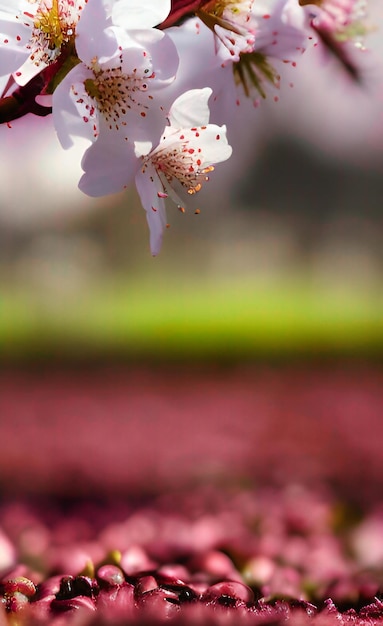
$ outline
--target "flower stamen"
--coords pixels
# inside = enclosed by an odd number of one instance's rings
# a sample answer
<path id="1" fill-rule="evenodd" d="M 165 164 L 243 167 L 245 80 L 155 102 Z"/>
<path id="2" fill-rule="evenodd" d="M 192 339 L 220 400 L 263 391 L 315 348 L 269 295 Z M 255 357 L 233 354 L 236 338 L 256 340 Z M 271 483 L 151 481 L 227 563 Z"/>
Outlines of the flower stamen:
<path id="1" fill-rule="evenodd" d="M 89 97 L 94 100 L 98 110 L 109 124 L 109 128 L 119 130 L 121 126 L 125 126 L 126 122 L 124 119 L 128 111 L 132 109 L 140 111 L 141 117 L 145 117 L 149 106 L 142 101 L 142 96 L 138 97 L 137 92 L 143 93 L 148 90 L 148 80 L 154 78 L 154 74 L 149 66 L 139 71 L 135 67 L 129 75 L 125 73 L 123 67 L 123 55 L 121 54 L 119 58 L 119 63 L 117 66 L 104 68 L 100 65 L 97 58 L 92 59 L 91 69 L 95 77 L 86 79 L 84 83 L 85 90 Z M 145 58 L 149 58 L 146 52 L 144 54 Z"/>
<path id="2" fill-rule="evenodd" d="M 250 28 L 251 12 L 254 0 L 207 0 L 207 2 L 202 2 L 196 13 L 196 14 L 207 27 L 212 30 L 221 42 L 228 50 L 232 57 L 238 56 L 240 52 L 251 51 L 254 45 L 254 34 Z"/>
<path id="3" fill-rule="evenodd" d="M 31 51 L 31 59 L 36 65 L 53 63 L 61 53 L 64 47 L 74 43 L 75 29 L 79 18 L 79 14 L 81 7 L 76 8 L 74 3 L 69 0 L 53 0 L 49 3 L 48 0 L 41 0 L 33 16 L 30 12 L 24 12 L 22 17 L 25 24 L 30 27 L 32 31 L 30 39 L 26 47 Z"/>

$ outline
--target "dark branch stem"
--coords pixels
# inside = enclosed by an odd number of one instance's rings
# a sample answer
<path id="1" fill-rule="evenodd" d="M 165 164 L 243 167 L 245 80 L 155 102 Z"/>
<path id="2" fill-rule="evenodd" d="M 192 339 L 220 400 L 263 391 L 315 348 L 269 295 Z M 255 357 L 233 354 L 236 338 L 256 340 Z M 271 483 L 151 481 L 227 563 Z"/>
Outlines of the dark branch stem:
<path id="1" fill-rule="evenodd" d="M 349 56 L 347 52 L 347 46 L 342 42 L 337 41 L 336 37 L 332 33 L 325 29 L 317 26 L 313 23 L 312 25 L 324 45 L 328 50 L 340 63 L 345 71 L 346 71 L 353 81 L 360 84 L 362 81 L 362 76 L 360 70 Z"/>
<path id="2" fill-rule="evenodd" d="M 158 26 L 162 30 L 169 27 L 177 25 L 185 18 L 194 14 L 200 7 L 203 1 L 199 0 L 172 0 L 172 8 L 170 13 L 166 20 Z"/>
<path id="3" fill-rule="evenodd" d="M 35 102 L 36 97 L 41 94 L 46 84 L 46 79 L 45 70 L 31 79 L 26 85 L 18 87 L 11 95 L 0 98 L 0 123 L 9 123 L 14 120 L 18 119 L 29 113 L 32 113 L 39 116 L 45 116 L 51 113 L 51 108 L 42 106 Z"/>

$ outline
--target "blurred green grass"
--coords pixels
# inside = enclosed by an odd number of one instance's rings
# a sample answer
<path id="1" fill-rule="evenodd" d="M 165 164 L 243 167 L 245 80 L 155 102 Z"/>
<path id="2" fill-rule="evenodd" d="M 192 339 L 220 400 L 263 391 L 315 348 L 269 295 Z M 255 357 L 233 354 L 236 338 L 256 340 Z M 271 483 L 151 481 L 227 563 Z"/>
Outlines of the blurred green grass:
<path id="1" fill-rule="evenodd" d="M 8 362 L 35 359 L 67 359 L 74 360 L 110 358 L 132 360 L 216 359 L 223 360 L 297 357 L 346 356 L 383 357 L 383 293 L 361 293 L 346 289 L 314 288 L 305 280 L 278 281 L 268 284 L 248 279 L 229 281 L 211 281 L 185 280 L 179 277 L 171 282 L 159 283 L 152 278 L 130 282 L 116 280 L 85 291 L 75 298 L 62 296 L 52 301 L 41 299 L 34 294 L 10 289 L 2 290 L 0 305 L 0 360 Z"/>

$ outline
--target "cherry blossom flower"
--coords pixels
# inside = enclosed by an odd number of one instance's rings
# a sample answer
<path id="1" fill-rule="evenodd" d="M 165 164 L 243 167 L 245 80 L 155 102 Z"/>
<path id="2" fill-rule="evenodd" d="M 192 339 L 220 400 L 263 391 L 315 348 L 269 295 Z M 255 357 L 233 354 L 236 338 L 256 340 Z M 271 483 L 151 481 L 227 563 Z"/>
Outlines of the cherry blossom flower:
<path id="1" fill-rule="evenodd" d="M 168 117 L 169 122 L 158 145 L 154 149 L 150 142 L 135 142 L 136 155 L 141 158 L 140 168 L 135 178 L 136 186 L 144 208 L 147 212 L 147 219 L 150 230 L 150 247 L 154 256 L 160 252 L 163 232 L 166 226 L 165 198 L 169 196 L 174 200 L 180 210 L 184 211 L 184 203 L 178 192 L 186 191 L 191 196 L 200 191 L 204 182 L 208 180 L 208 174 L 214 170 L 214 164 L 228 159 L 233 151 L 226 138 L 226 127 L 209 124 L 210 113 L 207 102 L 213 91 L 209 87 L 201 90 L 190 90 L 175 100 L 171 108 Z"/>
<path id="2" fill-rule="evenodd" d="M 265 83 L 271 83 L 278 88 L 280 76 L 277 68 L 280 63 L 296 65 L 296 57 L 304 52 L 307 47 L 313 43 L 313 34 L 307 25 L 307 18 L 305 10 L 300 6 L 296 0 L 257 0 L 253 6 L 251 16 L 251 27 L 255 33 L 255 39 L 253 50 L 248 53 L 242 53 L 238 62 L 234 67 L 234 71 L 237 82 L 243 85 L 246 95 L 250 95 L 251 87 L 255 87 L 262 97 L 266 97 Z"/>
<path id="3" fill-rule="evenodd" d="M 222 45 L 220 50 L 223 60 L 239 60 L 239 53 L 252 51 L 254 43 L 254 34 L 251 27 L 250 18 L 254 0 L 207 0 L 206 2 L 202 1 L 196 13 L 196 14 L 215 34 Z"/>
<path id="4" fill-rule="evenodd" d="M 75 30 L 83 7 L 88 0 L 11 0 L 0 0 L 0 45 L 1 75 L 15 73 L 15 78 L 20 85 L 25 84 L 33 76 L 43 69 L 57 60 L 64 48 L 69 49 L 74 45 Z"/>
<path id="5" fill-rule="evenodd" d="M 113 132 L 115 141 L 123 143 L 139 137 L 141 132 L 147 133 L 153 119 L 161 108 L 160 104 L 156 107 L 153 91 L 163 87 L 174 79 L 178 64 L 177 51 L 171 39 L 163 32 L 153 27 L 161 17 L 166 16 L 170 3 L 166 0 L 159 2 L 146 2 L 145 10 L 141 11 L 141 3 L 137 0 L 119 0 L 112 4 L 103 0 L 92 0 L 84 10 L 76 35 L 76 49 L 80 61 L 63 79 L 53 94 L 53 112 L 55 125 L 61 145 L 66 148 L 72 145 L 74 135 L 83 136 L 94 142 L 102 132 Z M 129 31 L 115 24 L 113 20 L 125 15 L 123 22 L 128 22 L 131 10 L 131 27 Z"/>

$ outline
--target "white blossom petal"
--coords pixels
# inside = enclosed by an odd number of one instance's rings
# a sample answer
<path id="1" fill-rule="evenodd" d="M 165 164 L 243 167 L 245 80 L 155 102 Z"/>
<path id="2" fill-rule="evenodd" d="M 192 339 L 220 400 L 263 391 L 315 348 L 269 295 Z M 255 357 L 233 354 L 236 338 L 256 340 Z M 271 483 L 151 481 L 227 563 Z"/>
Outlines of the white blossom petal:
<path id="1" fill-rule="evenodd" d="M 107 28 L 101 28 L 93 27 L 87 30 L 78 28 L 78 32 L 76 36 L 76 49 L 78 57 L 87 65 L 90 66 L 96 57 L 100 63 L 113 58 L 119 54 L 119 47 L 122 43 L 119 31 L 115 27 L 111 26 Z"/>
<path id="2" fill-rule="evenodd" d="M 164 86 L 173 82 L 175 78 L 179 65 L 179 59 L 177 49 L 173 41 L 165 32 L 153 28 L 142 30 L 137 29 L 129 32 L 133 45 L 138 45 L 147 51 L 155 64 L 155 80 L 152 81 L 152 87 L 156 89 Z"/>
<path id="3" fill-rule="evenodd" d="M 162 191 L 162 185 L 155 168 L 149 163 L 144 169 L 140 169 L 136 175 L 135 179 L 136 187 L 140 197 L 143 207 L 146 211 L 147 220 L 150 232 L 150 248 L 153 256 L 158 255 L 161 249 L 163 234 L 166 227 L 166 213 L 165 204 Z"/>
<path id="4" fill-rule="evenodd" d="M 123 191 L 133 180 L 140 163 L 134 154 L 131 146 L 125 146 L 124 154 L 116 147 L 115 143 L 111 141 L 109 136 L 105 133 L 100 141 L 90 146 L 84 154 L 81 165 L 84 173 L 79 183 L 79 187 L 83 192 L 92 197 L 98 197 Z"/>
<path id="5" fill-rule="evenodd" d="M 158 25 L 165 20 L 169 13 L 171 8 L 171 4 L 170 0 L 145 0 L 145 3 L 140 0 L 114 0 L 112 8 L 112 18 L 114 23 L 127 30 L 151 28 Z"/>
<path id="6" fill-rule="evenodd" d="M 8 75 L 0 76 L 0 97 L 4 97 L 6 91 L 9 83 L 10 78 L 11 78 L 9 74 Z"/>
<path id="7" fill-rule="evenodd" d="M 111 13 L 111 0 L 90 0 L 92 1 L 87 1 L 82 10 L 79 22 L 76 30 L 76 34 L 85 34 L 95 30 L 98 31 L 104 27 L 112 24 Z"/>
<path id="8" fill-rule="evenodd" d="M 309 43 L 309 38 L 312 34 L 307 28 L 305 11 L 296 0 L 257 0 L 254 4 L 252 14 L 252 20 L 256 33 L 254 49 L 264 55 L 283 60 L 286 55 L 295 55 L 299 52 L 303 52 Z"/>
<path id="9" fill-rule="evenodd" d="M 14 19 L 16 18 L 7 14 L 3 16 L 0 15 L 0 75 L 5 75 L 15 72 L 24 62 L 28 58 L 30 51 L 26 49 L 25 44 L 29 38 L 29 29 Z"/>
<path id="10" fill-rule="evenodd" d="M 170 109 L 168 116 L 169 122 L 172 130 L 177 129 L 186 128 L 208 124 L 210 115 L 208 101 L 212 93 L 212 89 L 208 87 L 200 89 L 189 90 L 177 98 Z"/>
<path id="11" fill-rule="evenodd" d="M 18 13 L 22 11 L 27 6 L 26 1 L 27 0 L 12 0 L 11 4 L 9 0 L 0 0 L 0 11 L 5 13 L 12 14 Z"/>
<path id="12" fill-rule="evenodd" d="M 85 104 L 90 104 L 88 95 L 85 90 L 84 85 L 85 80 L 93 75 L 85 65 L 79 64 L 66 76 L 53 93 L 53 118 L 54 124 L 58 138 L 63 148 L 66 149 L 72 146 L 74 142 L 74 137 L 79 136 L 94 142 L 95 136 L 94 124 L 98 125 L 98 115 L 96 111 L 90 115 L 91 111 L 81 113 L 81 103 L 75 101 L 83 99 Z M 91 123 L 85 122 L 84 117 L 91 118 Z M 77 96 L 73 95 L 76 90 Z"/>
<path id="13" fill-rule="evenodd" d="M 153 145 L 151 141 L 135 141 L 134 146 L 135 153 L 137 157 L 146 156 L 152 149 Z"/>

